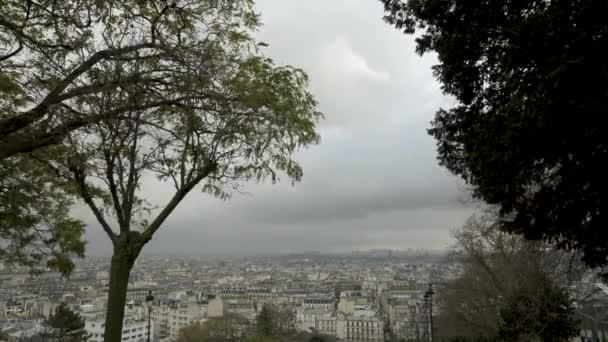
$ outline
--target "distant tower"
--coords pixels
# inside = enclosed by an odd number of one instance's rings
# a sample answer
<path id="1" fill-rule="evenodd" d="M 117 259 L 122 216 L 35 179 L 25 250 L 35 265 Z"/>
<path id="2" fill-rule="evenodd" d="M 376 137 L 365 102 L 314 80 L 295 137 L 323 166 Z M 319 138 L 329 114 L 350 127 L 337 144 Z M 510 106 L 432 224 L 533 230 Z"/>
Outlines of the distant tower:
<path id="1" fill-rule="evenodd" d="M 389 249 L 388 254 L 388 258 L 392 258 L 392 250 Z"/>

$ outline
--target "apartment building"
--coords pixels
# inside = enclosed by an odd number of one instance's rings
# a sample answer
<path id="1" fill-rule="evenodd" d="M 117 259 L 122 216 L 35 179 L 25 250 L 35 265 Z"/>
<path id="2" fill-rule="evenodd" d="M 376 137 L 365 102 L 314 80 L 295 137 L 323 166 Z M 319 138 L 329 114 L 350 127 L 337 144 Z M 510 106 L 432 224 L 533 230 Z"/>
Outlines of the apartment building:
<path id="1" fill-rule="evenodd" d="M 130 316 L 132 317 L 125 317 L 123 324 L 123 328 L 121 340 L 123 342 L 143 342 L 147 340 L 148 328 L 148 321 L 143 319 L 138 318 Z M 99 315 L 94 318 L 89 318 L 85 320 L 85 329 L 89 335 L 88 342 L 103 342 L 105 327 L 105 315 Z M 150 322 L 152 326 L 150 334 L 151 340 L 154 340 L 153 327 L 154 322 Z"/>
<path id="2" fill-rule="evenodd" d="M 169 337 L 173 339 L 179 335 L 179 331 L 183 328 L 194 323 L 199 322 L 203 319 L 203 313 L 201 309 L 201 305 L 196 302 L 180 302 L 172 306 L 169 312 Z"/>
<path id="3" fill-rule="evenodd" d="M 383 321 L 377 316 L 352 316 L 340 317 L 339 315 L 336 326 L 336 337 L 340 340 L 345 340 L 350 342 L 369 341 L 377 341 L 379 342 L 384 340 L 384 326 Z"/>

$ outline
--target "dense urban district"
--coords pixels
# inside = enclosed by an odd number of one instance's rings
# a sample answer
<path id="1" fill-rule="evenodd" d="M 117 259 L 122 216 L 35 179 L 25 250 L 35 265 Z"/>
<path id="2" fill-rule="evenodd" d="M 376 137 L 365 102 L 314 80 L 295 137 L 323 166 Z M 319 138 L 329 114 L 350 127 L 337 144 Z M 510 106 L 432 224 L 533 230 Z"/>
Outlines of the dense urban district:
<path id="1" fill-rule="evenodd" d="M 254 331 L 262 313 L 268 311 L 275 329 L 286 332 L 281 339 L 285 341 L 313 340 L 324 341 L 429 341 L 441 330 L 440 309 L 436 303 L 441 301 L 443 283 L 436 279 L 446 279 L 460 272 L 461 265 L 450 261 L 441 253 L 416 250 L 396 251 L 362 251 L 346 255 L 305 254 L 265 257 L 213 258 L 191 257 L 143 257 L 138 260 L 130 278 L 122 337 L 122 341 L 175 341 L 193 326 L 214 326 L 224 332 L 224 340 L 236 340 Z M 106 258 L 88 258 L 80 262 L 68 280 L 57 273 L 32 274 L 5 269 L 0 274 L 0 327 L 2 335 L 8 341 L 42 341 L 50 319 L 62 304 L 79 315 L 84 324 L 81 330 L 89 342 L 103 342 L 109 273 Z M 577 292 L 587 288 L 586 299 L 592 298 L 593 311 L 582 312 L 580 340 L 607 341 L 608 332 L 598 330 L 601 316 L 608 312 L 608 287 L 590 280 L 583 286 L 577 286 Z"/>

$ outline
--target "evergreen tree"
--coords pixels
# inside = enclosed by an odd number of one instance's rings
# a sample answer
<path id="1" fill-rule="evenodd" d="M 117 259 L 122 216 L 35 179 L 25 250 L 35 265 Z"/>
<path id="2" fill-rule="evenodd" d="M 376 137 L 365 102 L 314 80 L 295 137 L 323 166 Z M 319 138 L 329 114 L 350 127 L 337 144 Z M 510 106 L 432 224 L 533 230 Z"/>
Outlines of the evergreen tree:
<path id="1" fill-rule="evenodd" d="M 258 336 L 267 337 L 271 337 L 276 336 L 277 332 L 277 327 L 274 321 L 272 312 L 265 304 L 260 311 L 257 317 L 256 322 L 256 330 Z"/>
<path id="2" fill-rule="evenodd" d="M 50 316 L 46 322 L 52 329 L 49 335 L 58 341 L 65 342 L 85 342 L 87 339 L 86 331 L 84 329 L 85 324 L 80 315 L 71 310 L 64 302 L 61 305 L 57 307 L 54 314 Z"/>
<path id="3" fill-rule="evenodd" d="M 429 133 L 436 138 L 440 164 L 461 177 L 470 185 L 475 195 L 488 203 L 500 206 L 507 231 L 524 234 L 530 240 L 544 239 L 559 243 L 560 247 L 584 251 L 584 261 L 592 267 L 608 264 L 608 182 L 603 171 L 608 163 L 608 127 L 604 121 L 608 113 L 608 23 L 604 14 L 608 12 L 608 0 L 537 0 L 515 1 L 498 0 L 476 1 L 448 0 L 381 0 L 385 5 L 387 21 L 410 34 L 416 33 L 417 53 L 437 53 L 439 63 L 432 68 L 442 86 L 442 90 L 457 100 L 455 106 L 438 110 Z"/>
<path id="4" fill-rule="evenodd" d="M 523 341 L 540 340 L 545 342 L 566 341 L 578 332 L 578 322 L 575 318 L 574 309 L 566 292 L 558 288 L 546 278 L 534 291 L 521 292 L 507 299 L 505 307 L 500 311 L 501 321 L 498 336 L 504 341 Z"/>

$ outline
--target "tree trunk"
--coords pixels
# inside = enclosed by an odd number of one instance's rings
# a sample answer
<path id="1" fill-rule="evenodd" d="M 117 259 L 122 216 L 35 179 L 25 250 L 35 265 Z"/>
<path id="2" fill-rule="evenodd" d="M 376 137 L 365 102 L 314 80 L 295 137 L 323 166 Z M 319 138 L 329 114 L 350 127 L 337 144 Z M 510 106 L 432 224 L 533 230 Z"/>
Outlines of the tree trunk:
<path id="1" fill-rule="evenodd" d="M 115 242 L 113 254 L 111 261 L 108 299 L 104 335 L 104 342 L 121 342 L 126 296 L 130 272 L 137 257 L 143 245 L 138 239 L 132 239 L 134 231 L 129 233 L 120 235 Z"/>

